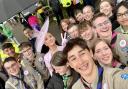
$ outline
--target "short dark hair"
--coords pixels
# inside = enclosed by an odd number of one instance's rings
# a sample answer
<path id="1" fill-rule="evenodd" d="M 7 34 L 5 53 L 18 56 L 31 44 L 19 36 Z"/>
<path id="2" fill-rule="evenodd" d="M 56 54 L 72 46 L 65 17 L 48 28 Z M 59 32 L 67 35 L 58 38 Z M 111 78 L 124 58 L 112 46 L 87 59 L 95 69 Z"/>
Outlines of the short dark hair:
<path id="1" fill-rule="evenodd" d="M 30 27 L 24 27 L 23 32 L 27 30 L 32 30 L 32 28 Z"/>
<path id="2" fill-rule="evenodd" d="M 5 58 L 5 60 L 3 61 L 3 65 L 8 62 L 13 61 L 17 62 L 16 58 L 14 57 L 9 57 Z"/>
<path id="3" fill-rule="evenodd" d="M 4 43 L 2 46 L 2 50 L 6 49 L 7 48 L 14 48 L 12 44 L 13 43 Z"/>
<path id="4" fill-rule="evenodd" d="M 27 42 L 22 42 L 19 46 L 20 51 L 21 50 L 25 47 L 32 47 L 31 43 Z"/>
<path id="5" fill-rule="evenodd" d="M 55 53 L 52 58 L 51 63 L 52 65 L 57 66 L 62 66 L 66 65 L 67 61 L 64 57 L 63 54 L 63 52 L 61 51 L 59 51 Z"/>
<path id="6" fill-rule="evenodd" d="M 116 7 L 115 12 L 117 15 L 118 9 L 122 6 L 123 6 L 128 9 L 128 2 L 127 1 L 124 1 L 120 2 Z"/>
<path id="7" fill-rule="evenodd" d="M 88 46 L 87 45 L 86 41 L 81 38 L 77 37 L 77 38 L 72 39 L 68 41 L 64 49 L 63 50 L 63 54 L 65 58 L 66 59 L 67 59 L 67 55 L 69 51 L 73 49 L 74 46 L 79 46 L 83 49 L 86 49 L 90 51 Z"/>
<path id="8" fill-rule="evenodd" d="M 91 21 L 91 25 L 94 26 L 94 22 L 97 18 L 102 17 L 108 17 L 103 13 L 99 12 L 95 14 L 94 15 L 94 16 Z"/>

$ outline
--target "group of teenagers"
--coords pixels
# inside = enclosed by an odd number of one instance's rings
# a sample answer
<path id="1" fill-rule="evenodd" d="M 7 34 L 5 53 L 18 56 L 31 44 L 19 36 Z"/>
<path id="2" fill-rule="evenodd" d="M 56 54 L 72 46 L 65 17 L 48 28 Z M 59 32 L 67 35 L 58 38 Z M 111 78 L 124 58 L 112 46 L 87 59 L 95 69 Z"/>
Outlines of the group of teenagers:
<path id="1" fill-rule="evenodd" d="M 36 37 L 32 36 L 34 31 L 27 27 L 24 28 L 23 33 L 27 37 L 29 42 L 23 42 L 18 46 L 19 52 L 17 53 L 12 43 L 4 43 L 1 48 L 4 54 L 8 57 L 1 59 L 0 70 L 0 80 L 3 81 L 0 85 L 1 89 L 128 89 L 128 43 L 127 45 L 128 39 L 127 40 L 128 32 L 128 1 L 123 1 L 117 4 L 115 9 L 110 1 L 106 0 L 102 0 L 99 4 L 99 10 L 95 12 L 95 10 L 92 6 L 86 5 L 82 10 L 76 10 L 75 15 L 75 20 L 72 16 L 68 19 L 61 20 L 60 24 L 62 28 L 61 38 L 62 40 L 61 44 L 59 44 L 53 34 L 49 32 L 46 33 L 44 39 L 44 44 L 42 47 L 42 53 L 36 52 L 35 45 Z M 2 88 L 3 84 L 5 86 Z"/>

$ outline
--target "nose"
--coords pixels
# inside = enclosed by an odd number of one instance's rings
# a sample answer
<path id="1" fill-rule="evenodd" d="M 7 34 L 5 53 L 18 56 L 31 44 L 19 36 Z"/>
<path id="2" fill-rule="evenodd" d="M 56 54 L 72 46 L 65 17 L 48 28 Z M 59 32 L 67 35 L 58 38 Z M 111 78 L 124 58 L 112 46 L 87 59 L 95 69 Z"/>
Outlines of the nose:
<path id="1" fill-rule="evenodd" d="M 79 58 L 78 59 L 78 63 L 80 66 L 83 62 L 83 59 Z"/>

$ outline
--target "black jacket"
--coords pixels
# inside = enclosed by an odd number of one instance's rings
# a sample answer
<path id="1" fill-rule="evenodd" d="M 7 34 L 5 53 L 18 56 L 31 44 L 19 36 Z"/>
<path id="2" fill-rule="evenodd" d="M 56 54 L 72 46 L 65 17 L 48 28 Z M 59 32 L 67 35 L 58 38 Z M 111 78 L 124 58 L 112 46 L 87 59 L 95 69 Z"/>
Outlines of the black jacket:
<path id="1" fill-rule="evenodd" d="M 46 89 L 64 89 L 64 85 L 63 81 L 62 76 L 61 76 L 58 74 L 53 72 L 53 74 L 50 80 Z M 70 86 L 68 86 L 68 89 L 71 89 L 72 85 L 78 80 L 79 76 L 76 72 L 72 70 L 71 73 L 72 78 L 73 77 L 72 83 L 71 81 Z"/>

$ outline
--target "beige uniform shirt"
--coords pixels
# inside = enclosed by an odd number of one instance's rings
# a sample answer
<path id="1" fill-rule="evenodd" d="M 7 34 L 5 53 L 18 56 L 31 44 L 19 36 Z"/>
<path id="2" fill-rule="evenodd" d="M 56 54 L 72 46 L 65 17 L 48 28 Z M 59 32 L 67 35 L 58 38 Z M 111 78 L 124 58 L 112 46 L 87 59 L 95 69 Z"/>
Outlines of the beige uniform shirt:
<path id="1" fill-rule="evenodd" d="M 36 54 L 35 58 L 34 61 L 35 59 L 34 64 L 36 71 L 38 71 L 41 75 L 43 79 L 48 79 L 50 75 L 49 74 L 47 67 L 45 65 L 44 61 L 43 54 L 38 54 L 40 53 Z M 33 69 L 33 67 L 31 63 L 26 59 L 23 59 L 21 63 L 21 64 L 29 70 Z"/>
<path id="2" fill-rule="evenodd" d="M 42 79 L 39 73 L 35 71 L 33 71 L 31 72 L 26 69 L 23 68 L 24 80 L 27 84 L 28 85 L 33 89 L 44 89 L 44 84 Z M 25 87 L 23 83 L 23 81 L 22 81 L 11 76 L 10 76 L 5 85 L 5 89 L 25 89 Z"/>
<path id="3" fill-rule="evenodd" d="M 117 68 L 104 68 L 103 77 L 102 85 L 102 89 L 128 89 L 128 70 L 121 70 Z M 81 81 L 81 79 L 79 79 L 72 87 L 72 89 L 86 89 Z M 96 89 L 97 88 L 97 84 L 94 83 L 97 82 L 98 84 L 98 79 L 97 77 L 93 84 L 89 85 L 93 88 L 91 89 Z"/>

